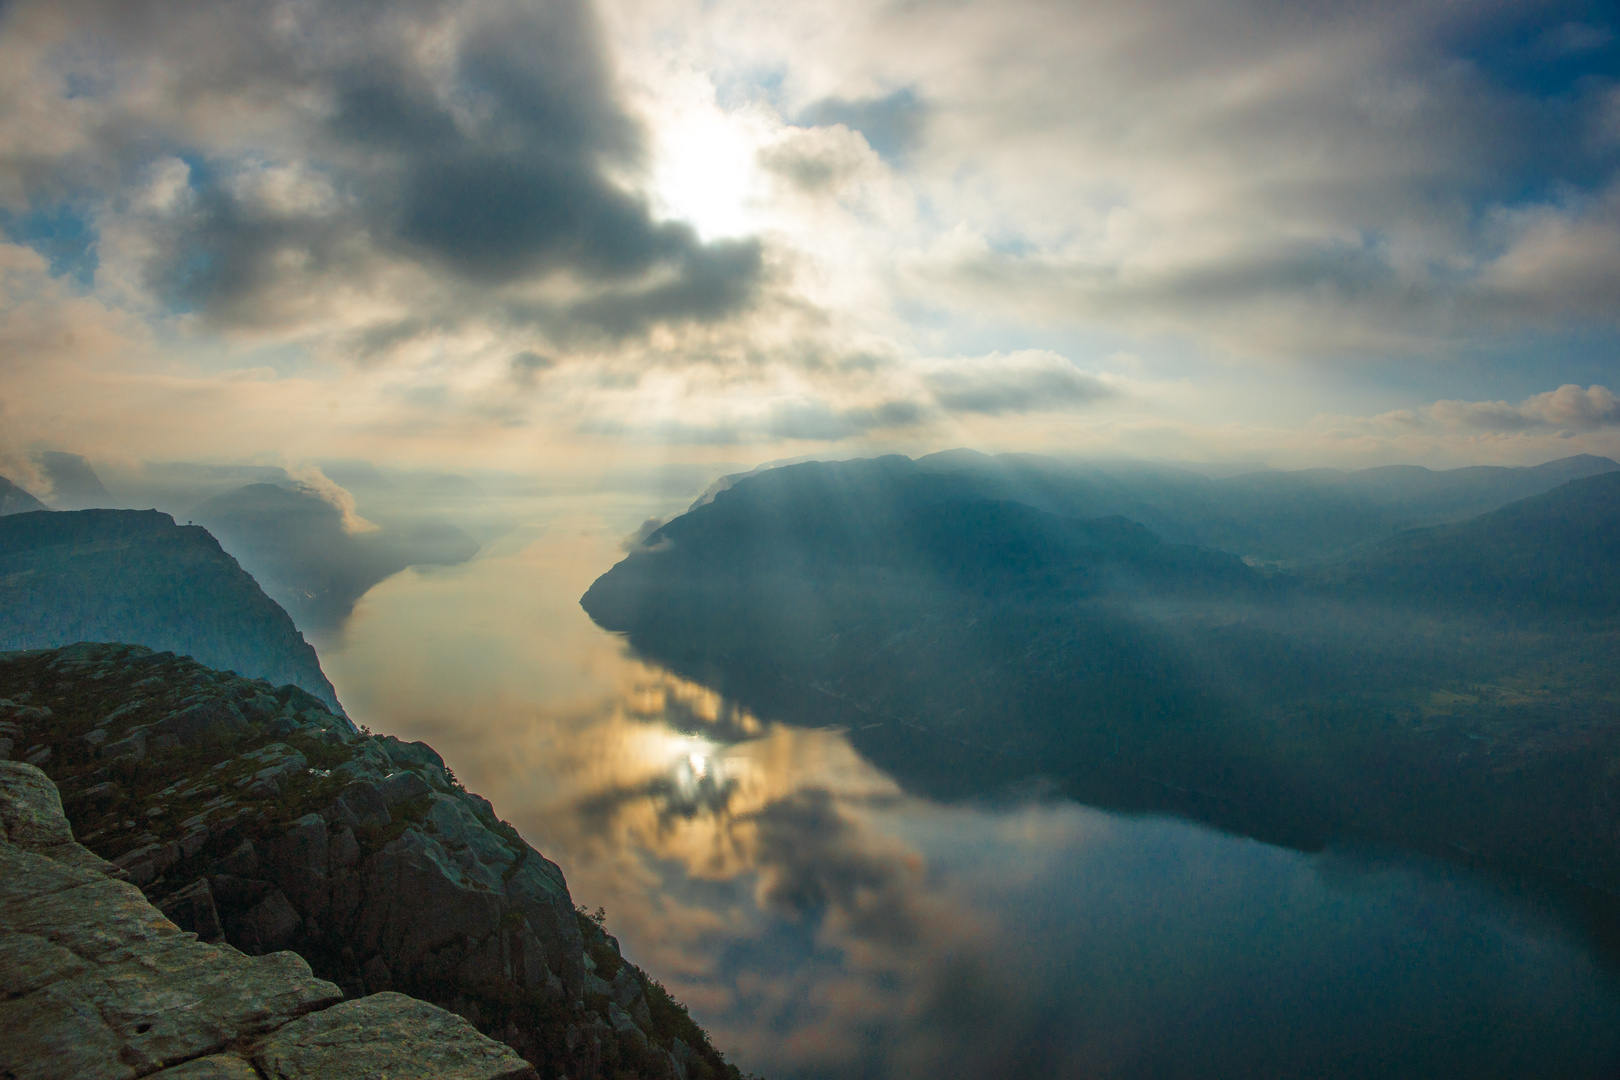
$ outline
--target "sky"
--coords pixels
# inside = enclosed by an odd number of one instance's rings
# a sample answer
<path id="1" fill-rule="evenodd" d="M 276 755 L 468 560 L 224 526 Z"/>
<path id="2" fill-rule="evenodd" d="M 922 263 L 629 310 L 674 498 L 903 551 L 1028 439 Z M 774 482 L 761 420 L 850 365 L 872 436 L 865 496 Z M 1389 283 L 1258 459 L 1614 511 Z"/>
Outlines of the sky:
<path id="1" fill-rule="evenodd" d="M 1308 5 L 1242 0 L 907 0 L 903 2 L 699 0 L 12 0 L 0 5 L 0 474 L 48 490 L 42 453 L 80 453 L 100 467 L 183 461 L 298 468 L 336 458 L 414 467 L 506 469 L 580 479 L 639 465 L 976 449 L 1265 465 L 1532 464 L 1576 453 L 1620 454 L 1620 12 L 1607 4 L 1394 2 Z"/>

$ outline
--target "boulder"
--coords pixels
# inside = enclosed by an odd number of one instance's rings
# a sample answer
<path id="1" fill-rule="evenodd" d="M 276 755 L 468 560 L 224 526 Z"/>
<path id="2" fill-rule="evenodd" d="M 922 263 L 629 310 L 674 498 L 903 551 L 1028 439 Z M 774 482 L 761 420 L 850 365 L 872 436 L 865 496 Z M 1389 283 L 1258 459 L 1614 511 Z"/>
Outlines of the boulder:
<path id="1" fill-rule="evenodd" d="M 230 921 L 227 927 L 233 939 L 240 941 L 243 951 L 256 955 L 274 952 L 290 947 L 303 929 L 303 918 L 279 889 L 273 889 L 243 915 Z"/>
<path id="2" fill-rule="evenodd" d="M 306 916 L 320 917 L 326 913 L 329 899 L 328 871 L 330 867 L 327 822 L 316 812 L 298 818 L 286 833 L 266 843 L 261 858 L 261 870 L 269 876 L 296 908 Z"/>
<path id="3" fill-rule="evenodd" d="M 388 805 L 378 787 L 372 783 L 357 781 L 344 788 L 335 803 L 335 813 L 351 827 L 380 827 L 388 825 L 391 821 Z"/>
<path id="4" fill-rule="evenodd" d="M 214 697 L 173 713 L 153 724 L 151 730 L 155 733 L 172 735 L 181 743 L 189 745 L 205 744 L 244 734 L 248 728 L 248 722 L 235 702 Z"/>
<path id="5" fill-rule="evenodd" d="M 391 811 L 403 805 L 432 794 L 432 789 L 425 780 L 413 772 L 401 771 L 386 777 L 376 788 Z"/>
<path id="6" fill-rule="evenodd" d="M 199 879 L 165 898 L 160 906 L 161 913 L 181 929 L 194 933 L 204 941 L 216 941 L 222 937 L 223 929 L 207 877 Z"/>
<path id="7" fill-rule="evenodd" d="M 398 993 L 384 992 L 329 1008 L 282 1027 L 251 1050 L 250 1057 L 263 1076 L 273 1080 L 368 1080 L 377 1077 L 419 1077 L 440 1080 L 535 1080 L 537 1073 L 510 1048 L 481 1034 L 464 1018 Z"/>

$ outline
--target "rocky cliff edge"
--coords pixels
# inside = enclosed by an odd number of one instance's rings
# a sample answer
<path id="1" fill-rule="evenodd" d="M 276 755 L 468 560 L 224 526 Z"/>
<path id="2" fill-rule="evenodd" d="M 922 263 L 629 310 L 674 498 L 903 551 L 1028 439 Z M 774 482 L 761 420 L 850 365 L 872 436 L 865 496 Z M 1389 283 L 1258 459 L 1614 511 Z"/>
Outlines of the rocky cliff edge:
<path id="1" fill-rule="evenodd" d="M 560 869 L 529 846 L 483 799 L 464 790 L 427 745 L 358 733 L 307 692 L 207 669 L 189 658 L 129 645 L 83 643 L 59 649 L 0 654 L 0 754 L 43 769 L 59 788 L 67 817 L 57 834 L 59 876 L 72 870 L 147 912 L 142 893 L 162 910 L 140 916 L 172 935 L 191 934 L 239 966 L 255 955 L 325 989 L 294 991 L 262 1023 L 348 998 L 342 1009 L 404 994 L 445 1007 L 513 1049 L 544 1077 L 700 1080 L 738 1075 L 661 985 L 621 957 L 615 939 L 575 908 Z M 152 1068 L 183 1053 L 142 1057 Z M 106 877 L 104 858 L 129 884 Z M 85 848 L 71 844 L 68 820 Z M 295 1070 L 268 1075 L 329 1075 Z"/>
<path id="2" fill-rule="evenodd" d="M 234 1080 L 429 1076 L 457 1080 L 532 1080 L 535 1071 L 509 1048 L 479 1033 L 464 1018 L 401 994 L 389 993 L 345 1003 L 339 987 L 314 977 L 306 961 L 289 951 L 251 958 L 226 944 L 205 944 L 161 915 L 119 869 L 74 842 L 54 784 L 33 765 L 0 761 L 0 1074 L 11 1080 L 121 1080 L 153 1075 L 170 1080 Z"/>

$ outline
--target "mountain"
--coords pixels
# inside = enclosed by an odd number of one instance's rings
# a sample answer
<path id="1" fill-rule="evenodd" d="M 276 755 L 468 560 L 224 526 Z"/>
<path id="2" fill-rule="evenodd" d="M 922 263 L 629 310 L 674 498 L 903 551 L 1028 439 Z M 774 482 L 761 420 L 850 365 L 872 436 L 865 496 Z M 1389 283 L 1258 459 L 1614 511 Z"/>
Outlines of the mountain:
<path id="1" fill-rule="evenodd" d="M 1608 616 L 1620 613 L 1620 471 L 1571 481 L 1549 491 L 1459 524 L 1410 531 L 1323 568 L 1320 580 L 1343 593 L 1400 596 L 1413 603 L 1479 606 L 1506 613 L 1542 615 L 1561 612 Z"/>
<path id="2" fill-rule="evenodd" d="M 649 535 L 587 590 L 581 605 L 604 628 L 625 633 L 635 652 L 719 691 L 768 721 L 847 728 L 852 745 L 912 790 L 937 797 L 982 796 L 1039 778 L 1081 801 L 1122 809 L 1176 812 L 1253 836 L 1309 848 L 1346 833 L 1442 854 L 1466 849 L 1535 874 L 1567 875 L 1620 893 L 1620 729 L 1610 721 L 1620 690 L 1620 597 L 1612 562 L 1620 540 L 1620 474 L 1604 459 L 1573 460 L 1536 470 L 1397 470 L 1205 480 L 1147 467 L 1087 475 L 1048 460 L 994 459 L 958 452 L 943 462 L 897 458 L 787 466 L 736 479 Z M 1183 543 L 1117 508 L 1205 533 L 1245 515 L 1286 535 L 1271 549 L 1298 554 L 1372 534 L 1347 552 L 1285 569 L 1248 566 L 1240 552 Z M 1393 524 L 1545 485 L 1550 489 L 1457 523 L 1399 532 Z M 1112 510 L 1110 516 L 1064 516 L 1052 506 Z M 1357 506 L 1388 511 L 1368 525 Z"/>
<path id="3" fill-rule="evenodd" d="M 425 1047 L 417 1061 L 379 1060 L 376 1033 L 357 1038 L 355 1026 L 401 1012 L 450 1035 L 455 1026 L 433 1009 L 411 1005 L 401 993 L 448 1008 L 522 1055 L 546 1080 L 737 1080 L 704 1033 L 659 983 L 625 958 L 600 921 L 576 909 L 563 873 L 496 815 L 491 803 L 463 789 L 428 745 L 362 734 L 298 690 L 208 669 L 188 658 L 130 645 L 81 643 L 58 650 L 0 655 L 0 750 L 19 751 L 54 782 L 78 843 L 110 862 L 178 927 L 215 946 L 208 959 L 177 939 L 147 963 L 119 969 L 117 986 L 93 990 L 103 1009 L 118 994 L 116 1015 L 106 1020 L 82 999 L 48 990 L 29 999 L 21 1021 L 0 1031 L 0 1065 L 23 1065 L 17 1076 L 138 1074 L 93 1070 L 113 1055 L 79 1051 L 84 1068 L 49 1071 L 53 1061 L 7 1059 L 8 1051 L 41 1044 L 40 1032 L 76 1024 L 85 1038 L 146 1034 L 129 1016 L 155 1010 L 160 1026 L 148 1073 L 185 1055 L 175 1043 L 215 1007 L 227 1011 L 255 988 L 235 981 L 214 990 L 223 1002 L 199 1001 L 186 986 L 167 986 L 160 1002 L 129 1000 L 146 984 L 186 975 L 178 949 L 191 949 L 191 970 L 226 967 L 245 979 L 254 969 L 240 953 L 267 958 L 256 970 L 310 973 L 336 984 L 293 1014 L 330 1004 L 340 990 L 349 1027 L 313 1033 L 325 1055 L 287 1049 L 265 1076 L 535 1076 L 504 1049 L 475 1038 L 479 1070 L 459 1067 L 456 1046 Z M 44 943 L 18 954 L 15 935 L 7 963 L 33 975 L 7 983 L 12 998 L 86 966 L 77 956 L 50 961 Z M 174 928 L 124 901 L 115 925 L 97 929 L 95 960 L 133 926 L 138 949 Z M 267 1048 L 248 1039 L 230 1043 L 217 1029 L 195 1054 L 228 1050 L 262 1062 Z M 258 1075 L 235 1057 L 185 1065 L 186 1076 Z M 263 1007 L 249 1036 L 288 1020 Z M 58 886 L 44 915 L 60 918 L 68 911 Z M 20 891 L 7 862 L 7 900 Z M 423 1032 L 406 1030 L 398 1038 L 423 1044 Z M 0 817 L 11 808 L 0 790 Z M 10 841 L 23 836 L 8 820 Z"/>
<path id="4" fill-rule="evenodd" d="M 57 451 L 45 451 L 36 458 L 51 483 L 53 502 L 57 508 L 67 510 L 111 507 L 117 504 L 88 461 L 82 455 Z"/>
<path id="5" fill-rule="evenodd" d="M 472 559 L 481 545 L 454 525 L 430 519 L 400 522 L 383 529 L 356 519 L 310 488 L 257 482 L 208 499 L 191 511 L 196 521 L 208 528 L 270 595 L 290 613 L 298 625 L 314 631 L 340 627 L 362 595 L 379 582 L 411 565 L 452 565 Z"/>
<path id="6" fill-rule="evenodd" d="M 1415 466 L 1397 466 L 1354 471 L 1323 469 L 1255 472 L 1213 480 L 1186 470 L 1145 463 L 1073 463 L 1036 455 L 984 455 L 958 449 L 917 459 L 918 470 L 955 479 L 978 497 L 1014 500 L 1071 517 L 1088 518 L 1117 514 L 1145 525 L 1166 538 L 1269 562 L 1296 562 L 1327 557 L 1411 528 L 1459 521 L 1556 487 L 1570 480 L 1620 470 L 1620 463 L 1586 454 L 1532 467 L 1475 467 L 1437 471 Z"/>
<path id="7" fill-rule="evenodd" d="M 50 509 L 45 504 L 23 489 L 4 477 L 0 477 L 0 516 L 4 516 L 35 511 L 42 511 Z"/>
<path id="8" fill-rule="evenodd" d="M 0 650 L 51 648 L 86 640 L 120 640 L 187 655 L 212 666 L 300 687 L 340 712 L 334 688 L 323 674 L 316 655 L 285 613 L 201 526 L 177 526 L 171 517 L 156 511 L 85 510 L 13 514 L 0 519 Z"/>

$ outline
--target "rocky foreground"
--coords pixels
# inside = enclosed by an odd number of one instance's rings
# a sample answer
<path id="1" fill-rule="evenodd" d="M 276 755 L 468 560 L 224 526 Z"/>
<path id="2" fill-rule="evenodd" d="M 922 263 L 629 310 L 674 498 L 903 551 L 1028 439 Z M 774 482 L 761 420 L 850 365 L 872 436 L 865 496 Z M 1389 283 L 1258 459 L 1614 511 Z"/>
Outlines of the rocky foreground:
<path id="1" fill-rule="evenodd" d="M 462 1017 L 401 994 L 386 993 L 347 1003 L 336 985 L 314 978 L 306 962 L 289 952 L 251 958 L 226 945 L 204 944 L 163 917 L 118 869 L 74 842 L 55 787 L 39 769 L 19 762 L 0 762 L 0 1074 L 12 1080 L 118 1080 L 153 1075 L 171 1080 L 291 1080 L 294 1076 L 344 1080 L 378 1076 L 431 1076 L 445 1080 L 532 1080 L 536 1072 L 508 1047 L 480 1034 Z"/>
<path id="2" fill-rule="evenodd" d="M 642 1077 L 681 1080 L 738 1075 L 662 986 L 620 956 L 616 940 L 575 908 L 561 871 L 497 818 L 488 802 L 464 790 L 427 745 L 361 734 L 306 691 L 210 670 L 188 658 L 123 644 L 80 644 L 55 650 L 0 654 L 0 755 L 35 765 L 54 782 L 84 853 L 71 871 L 109 883 L 98 862 L 104 859 L 161 910 L 170 924 L 221 951 L 220 986 L 233 985 L 232 965 L 254 956 L 311 972 L 323 990 L 295 990 L 256 1026 L 348 998 L 321 1023 L 367 1026 L 337 1009 L 396 1007 L 412 998 L 442 1006 L 519 1054 L 541 1077 Z M 143 1076 L 182 1054 L 142 1056 L 118 1076 Z M 0 949 L 15 948 L 17 925 L 7 914 Z M 16 1077 L 81 1075 L 71 1069 L 50 1073 L 16 1071 Z M 266 1075 L 338 1075 L 297 1069 Z M 14 1025 L 0 1014 L 0 1044 Z M 431 1068 L 387 1075 L 441 1075 Z"/>

